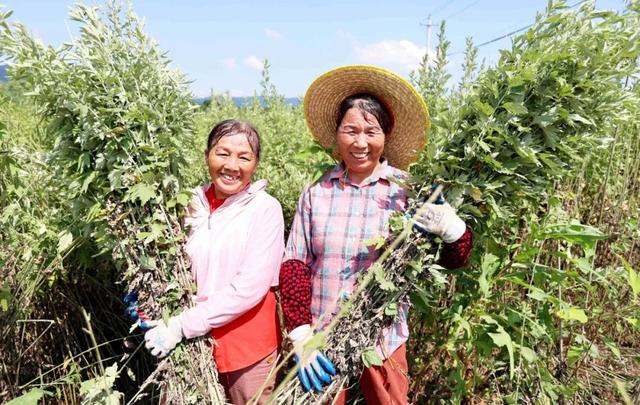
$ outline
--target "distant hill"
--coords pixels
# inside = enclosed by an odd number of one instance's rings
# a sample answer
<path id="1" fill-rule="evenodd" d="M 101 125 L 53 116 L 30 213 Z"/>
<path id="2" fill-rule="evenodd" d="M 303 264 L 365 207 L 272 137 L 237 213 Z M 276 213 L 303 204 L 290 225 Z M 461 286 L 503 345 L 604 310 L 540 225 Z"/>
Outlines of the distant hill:
<path id="1" fill-rule="evenodd" d="M 251 104 L 253 101 L 253 97 L 230 97 L 237 106 L 241 106 Z M 293 106 L 297 106 L 301 103 L 301 99 L 297 97 L 285 97 L 285 103 Z M 209 97 L 205 97 L 203 98 L 195 98 L 193 101 L 198 104 L 203 104 L 211 98 Z M 258 100 L 261 104 L 265 103 L 262 97 L 258 96 Z"/>
<path id="2" fill-rule="evenodd" d="M 232 97 L 233 102 L 238 106 L 241 106 L 251 104 L 253 101 L 253 97 Z M 7 80 L 7 65 L 0 65 L 0 82 Z M 285 98 L 285 102 L 290 105 L 295 106 L 299 105 L 301 101 L 300 98 L 294 97 Z M 203 98 L 195 98 L 193 101 L 198 104 L 202 104 L 206 101 L 210 99 L 210 97 Z M 264 103 L 263 98 L 259 96 L 258 100 L 261 104 Z"/>

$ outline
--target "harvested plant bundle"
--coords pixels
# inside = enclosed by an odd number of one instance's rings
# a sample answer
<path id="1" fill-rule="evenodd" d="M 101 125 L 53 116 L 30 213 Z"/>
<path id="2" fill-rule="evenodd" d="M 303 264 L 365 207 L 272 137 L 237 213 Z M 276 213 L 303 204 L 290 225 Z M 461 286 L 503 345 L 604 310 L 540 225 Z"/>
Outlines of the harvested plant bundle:
<path id="1" fill-rule="evenodd" d="M 11 75 L 29 87 L 49 124 L 47 132 L 56 139 L 48 159 L 57 177 L 66 182 L 66 189 L 60 191 L 68 198 L 70 212 L 79 219 L 77 226 L 68 230 L 77 242 L 73 247 L 90 251 L 92 255 L 115 265 L 126 289 L 138 289 L 140 308 L 151 318 L 157 319 L 189 304 L 192 288 L 191 274 L 183 256 L 182 242 L 184 238 L 180 217 L 192 194 L 183 188 L 181 171 L 187 166 L 183 156 L 193 134 L 194 108 L 183 76 L 169 69 L 169 61 L 144 31 L 141 23 L 131 10 L 123 10 L 116 1 L 103 8 L 78 5 L 71 12 L 71 19 L 80 23 L 80 36 L 59 49 L 46 48 L 32 38 L 22 26 L 5 26 L 1 38 L 3 48 L 12 61 Z M 170 358 L 162 362 L 152 377 L 163 384 L 165 399 L 172 403 L 194 403 L 204 400 L 222 403 L 224 397 L 217 383 L 217 374 L 210 350 L 202 338 L 177 350 Z"/>
<path id="2" fill-rule="evenodd" d="M 328 327 L 314 337 L 308 346 L 322 348 L 338 369 L 338 376 L 319 394 L 311 392 L 305 394 L 294 376 L 297 366 L 290 372 L 274 394 L 278 402 L 283 404 L 308 402 L 321 403 L 328 401 L 342 390 L 348 388 L 357 381 L 364 367 L 383 364 L 375 350 L 375 346 L 384 327 L 392 325 L 401 305 L 409 305 L 410 295 L 425 272 L 437 277 L 444 277 L 439 271 L 440 267 L 435 262 L 438 256 L 439 243 L 430 238 L 419 237 L 419 233 L 412 231 L 412 222 L 401 215 L 397 215 L 391 218 L 392 237 L 387 241 L 381 240 L 366 241 L 380 250 L 384 244 L 384 252 L 361 278 L 357 289 L 340 305 L 340 311 Z M 439 187 L 426 202 L 433 202 L 441 191 Z M 423 189 L 430 193 L 433 187 L 429 184 Z"/>

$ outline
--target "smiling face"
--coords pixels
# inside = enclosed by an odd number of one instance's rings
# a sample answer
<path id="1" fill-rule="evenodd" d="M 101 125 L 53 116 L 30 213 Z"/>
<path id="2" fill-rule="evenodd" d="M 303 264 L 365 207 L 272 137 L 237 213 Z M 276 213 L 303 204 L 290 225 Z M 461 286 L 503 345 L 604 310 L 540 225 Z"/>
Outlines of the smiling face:
<path id="1" fill-rule="evenodd" d="M 209 171 L 215 190 L 215 197 L 219 199 L 226 198 L 243 190 L 251 181 L 251 179 L 256 170 L 258 160 L 253 151 L 246 135 L 242 133 L 224 136 L 218 140 L 216 144 L 209 150 L 206 156 Z"/>
<path id="2" fill-rule="evenodd" d="M 340 156 L 344 162 L 348 172 L 349 177 L 355 184 L 359 184 L 373 173 L 380 164 L 380 159 L 384 150 L 385 134 L 374 116 L 355 107 L 353 107 L 346 112 L 337 130 L 336 137 L 337 148 Z"/>

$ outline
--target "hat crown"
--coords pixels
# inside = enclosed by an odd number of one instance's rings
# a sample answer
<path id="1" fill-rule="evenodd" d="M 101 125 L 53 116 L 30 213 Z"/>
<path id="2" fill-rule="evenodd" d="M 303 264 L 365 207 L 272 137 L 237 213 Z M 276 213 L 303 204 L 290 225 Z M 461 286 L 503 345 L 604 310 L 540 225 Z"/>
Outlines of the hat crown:
<path id="1" fill-rule="evenodd" d="M 416 160 L 426 141 L 430 122 L 427 108 L 422 98 L 409 82 L 392 72 L 378 67 L 362 65 L 350 65 L 331 70 L 319 76 L 310 86 L 304 98 L 304 111 L 307 124 L 313 136 L 323 147 L 328 148 L 334 144 L 340 104 L 348 97 L 363 93 L 372 95 L 381 102 L 391 115 L 393 124 L 385 145 L 384 155 L 392 166 L 403 169 Z"/>

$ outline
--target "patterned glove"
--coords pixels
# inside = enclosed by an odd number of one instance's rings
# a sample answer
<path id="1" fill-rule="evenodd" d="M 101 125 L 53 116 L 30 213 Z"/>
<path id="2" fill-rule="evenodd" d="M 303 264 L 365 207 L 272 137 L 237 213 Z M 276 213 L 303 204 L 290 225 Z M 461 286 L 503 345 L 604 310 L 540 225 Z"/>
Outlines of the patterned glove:
<path id="1" fill-rule="evenodd" d="M 322 391 L 322 385 L 328 385 L 331 381 L 331 376 L 336 375 L 335 366 L 323 353 L 316 349 L 304 348 L 314 334 L 309 324 L 305 324 L 298 327 L 290 332 L 288 336 L 294 347 L 294 357 L 297 363 L 301 363 L 298 372 L 298 377 L 305 391 L 309 391 L 312 388 L 318 392 Z"/>
<path id="2" fill-rule="evenodd" d="M 123 303 L 127 306 L 126 312 L 129 316 L 131 320 L 135 322 L 135 326 L 131 330 L 135 329 L 135 327 L 139 327 L 143 330 L 147 330 L 151 327 L 148 323 L 149 320 L 142 310 L 139 309 L 138 304 L 138 293 L 135 289 L 125 295 L 123 299 Z"/>
<path id="3" fill-rule="evenodd" d="M 146 332 L 144 337 L 145 341 L 145 346 L 154 356 L 162 358 L 169 354 L 182 339 L 183 337 L 181 319 L 179 315 L 170 318 L 166 324 L 163 320 L 147 322 L 151 328 Z"/>
<path id="4" fill-rule="evenodd" d="M 459 239 L 465 232 L 466 226 L 463 220 L 458 216 L 453 208 L 448 203 L 440 204 L 425 203 L 418 211 L 414 217 L 414 224 L 417 229 L 424 233 L 430 233 L 441 237 L 445 243 L 452 243 Z"/>

